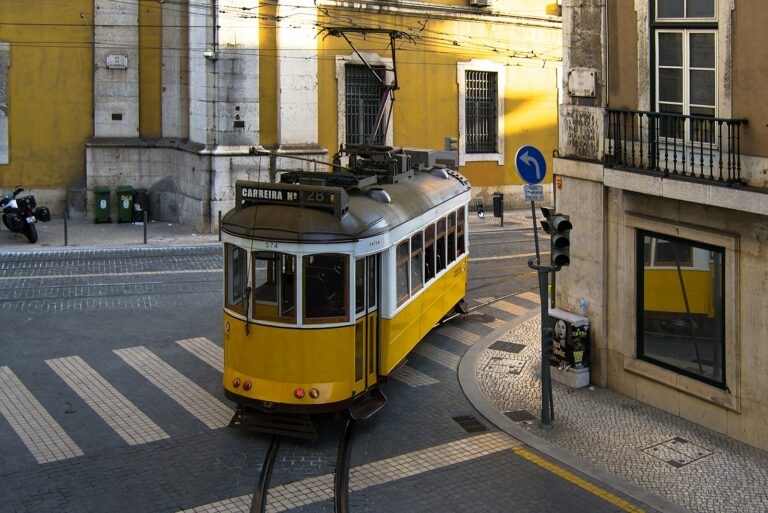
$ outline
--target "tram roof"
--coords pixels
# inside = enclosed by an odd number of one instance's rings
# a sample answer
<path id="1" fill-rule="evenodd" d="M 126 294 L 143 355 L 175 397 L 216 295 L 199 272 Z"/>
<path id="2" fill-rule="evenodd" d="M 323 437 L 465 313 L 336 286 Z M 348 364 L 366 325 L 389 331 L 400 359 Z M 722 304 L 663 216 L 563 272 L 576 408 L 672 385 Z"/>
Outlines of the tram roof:
<path id="1" fill-rule="evenodd" d="M 250 239 L 292 242 L 327 243 L 352 241 L 376 236 L 390 231 L 400 225 L 423 214 L 469 190 L 470 184 L 457 173 L 433 173 L 429 171 L 417 171 L 412 178 L 395 183 L 370 186 L 348 192 L 348 210 L 341 216 L 334 215 L 332 210 L 289 204 L 278 204 L 254 201 L 242 207 L 230 210 L 222 219 L 221 230 L 232 235 Z M 391 203 L 384 203 L 365 194 L 372 189 L 381 189 L 387 192 L 391 198 Z M 304 190 L 313 190 L 313 185 L 299 185 Z M 267 188 L 271 184 L 261 184 Z"/>

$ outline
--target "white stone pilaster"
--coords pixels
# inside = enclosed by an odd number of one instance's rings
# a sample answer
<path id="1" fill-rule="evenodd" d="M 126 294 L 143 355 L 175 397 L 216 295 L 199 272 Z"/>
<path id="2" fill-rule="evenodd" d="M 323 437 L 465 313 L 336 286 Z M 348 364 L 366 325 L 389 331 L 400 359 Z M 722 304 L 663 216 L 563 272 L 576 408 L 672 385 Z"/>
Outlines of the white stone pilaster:
<path id="1" fill-rule="evenodd" d="M 187 63 L 183 61 L 188 41 L 186 35 L 188 13 L 183 7 L 175 3 L 163 3 L 162 8 L 162 89 L 162 136 L 170 138 L 186 138 L 188 131 L 188 114 L 187 80 L 184 72 L 187 67 Z"/>
<path id="2" fill-rule="evenodd" d="M 138 2 L 120 2 L 112 0 L 94 0 L 94 136 L 99 137 L 139 137 L 139 39 Z M 119 69 L 119 64 L 107 68 L 107 60 L 109 55 L 118 56 L 118 61 L 125 57 L 126 69 Z"/>
<path id="3" fill-rule="evenodd" d="M 214 25 L 215 11 L 213 7 L 213 0 L 198 0 L 189 3 L 189 34 L 188 57 L 189 85 L 189 137 L 190 141 L 209 146 L 215 145 L 214 133 L 213 102 L 215 96 L 215 62 L 216 56 L 214 36 Z"/>
<path id="4" fill-rule="evenodd" d="M 316 32 L 316 8 L 312 0 L 278 0 L 278 15 L 281 19 L 277 33 L 278 59 L 278 139 L 279 145 L 316 145 L 318 140 L 318 103 L 317 92 L 318 86 Z"/>

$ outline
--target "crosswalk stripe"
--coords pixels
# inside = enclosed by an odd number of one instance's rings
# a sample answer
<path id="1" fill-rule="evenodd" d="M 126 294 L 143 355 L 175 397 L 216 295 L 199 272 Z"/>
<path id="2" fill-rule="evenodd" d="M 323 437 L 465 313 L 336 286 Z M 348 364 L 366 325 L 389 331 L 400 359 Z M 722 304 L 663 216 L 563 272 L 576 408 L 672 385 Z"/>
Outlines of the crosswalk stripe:
<path id="1" fill-rule="evenodd" d="M 527 292 L 521 293 L 516 296 L 535 303 L 540 303 L 540 295 L 529 291 Z"/>
<path id="2" fill-rule="evenodd" d="M 457 369 L 460 361 L 460 358 L 456 355 L 448 351 L 439 348 L 424 342 L 422 342 L 414 348 L 414 352 L 415 352 L 433 361 L 450 369 L 455 370 Z"/>
<path id="3" fill-rule="evenodd" d="M 521 315 L 527 313 L 528 309 L 519 305 L 514 304 L 504 300 L 500 300 L 490 305 L 491 307 L 496 308 L 511 314 L 516 315 Z"/>
<path id="4" fill-rule="evenodd" d="M 67 384 L 73 390 L 120 436 L 130 445 L 136 445 L 169 438 L 167 434 L 124 396 L 118 391 L 103 377 L 78 356 L 46 360 L 46 362 Z"/>
<path id="5" fill-rule="evenodd" d="M 417 387 L 439 383 L 439 381 L 426 374 L 423 373 L 407 365 L 403 365 L 389 375 L 394 378 L 412 387 Z"/>
<path id="6" fill-rule="evenodd" d="M 234 411 L 143 346 L 136 347 L 114 350 L 117 355 L 172 399 L 210 428 L 213 429 L 228 426 Z"/>
<path id="7" fill-rule="evenodd" d="M 219 372 L 223 372 L 223 349 L 205 337 L 180 340 L 175 343 L 188 351 L 198 358 L 212 367 Z"/>
<path id="8" fill-rule="evenodd" d="M 84 453 L 22 383 L 9 367 L 3 366 L 0 370 L 0 411 L 22 441 L 30 451 L 38 463 L 47 463 L 84 455 Z"/>
<path id="9" fill-rule="evenodd" d="M 446 336 L 452 339 L 463 343 L 467 345 L 471 345 L 477 341 L 481 336 L 454 326 L 448 326 L 441 326 L 438 334 Z"/>
<path id="10" fill-rule="evenodd" d="M 466 438 L 382 460 L 361 465 L 351 469 L 349 479 L 349 490 L 354 492 L 416 476 L 448 466 L 474 460 L 517 447 L 520 443 L 508 436 L 500 433 L 487 433 Z M 318 502 L 332 499 L 334 495 L 334 474 L 327 474 L 271 488 L 267 500 L 267 511 L 276 513 Z M 243 495 L 185 510 L 179 513 L 245 512 L 249 511 L 252 495 Z"/>

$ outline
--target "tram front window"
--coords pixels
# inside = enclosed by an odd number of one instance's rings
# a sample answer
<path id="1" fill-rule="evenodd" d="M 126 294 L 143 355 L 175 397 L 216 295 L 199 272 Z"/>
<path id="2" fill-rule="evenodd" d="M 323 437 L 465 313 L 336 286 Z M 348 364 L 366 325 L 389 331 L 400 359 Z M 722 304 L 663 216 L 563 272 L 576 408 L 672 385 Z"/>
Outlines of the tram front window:
<path id="1" fill-rule="evenodd" d="M 307 323 L 317 323 L 342 322 L 348 320 L 348 283 L 349 279 L 347 270 L 348 256 L 339 254 L 316 254 L 303 257 L 304 273 L 304 318 Z"/>
<path id="2" fill-rule="evenodd" d="M 253 317 L 257 320 L 266 320 L 286 322 L 296 322 L 295 296 L 295 278 L 296 256 L 274 252 L 255 252 L 253 263 Z"/>
<path id="3" fill-rule="evenodd" d="M 246 290 L 247 282 L 247 250 L 230 244 L 225 244 L 225 307 L 243 315 L 247 314 L 247 294 Z"/>

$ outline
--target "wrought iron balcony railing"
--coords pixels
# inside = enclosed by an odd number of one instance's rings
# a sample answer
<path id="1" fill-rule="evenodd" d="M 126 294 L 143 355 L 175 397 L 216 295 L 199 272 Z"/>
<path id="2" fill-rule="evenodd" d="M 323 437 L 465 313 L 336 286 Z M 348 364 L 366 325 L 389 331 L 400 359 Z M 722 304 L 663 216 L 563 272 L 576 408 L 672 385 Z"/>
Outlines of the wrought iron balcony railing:
<path id="1" fill-rule="evenodd" d="M 745 183 L 741 176 L 740 131 L 742 126 L 748 124 L 746 119 L 724 119 L 711 117 L 616 109 L 607 109 L 608 120 L 605 162 L 608 166 L 648 170 L 663 173 L 663 176 L 681 176 L 728 184 Z"/>

